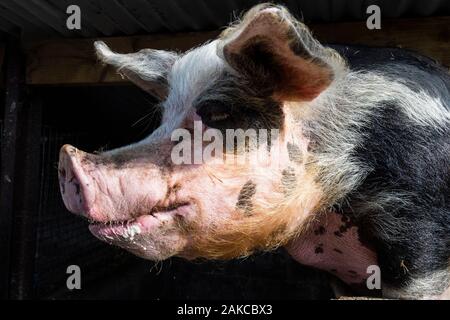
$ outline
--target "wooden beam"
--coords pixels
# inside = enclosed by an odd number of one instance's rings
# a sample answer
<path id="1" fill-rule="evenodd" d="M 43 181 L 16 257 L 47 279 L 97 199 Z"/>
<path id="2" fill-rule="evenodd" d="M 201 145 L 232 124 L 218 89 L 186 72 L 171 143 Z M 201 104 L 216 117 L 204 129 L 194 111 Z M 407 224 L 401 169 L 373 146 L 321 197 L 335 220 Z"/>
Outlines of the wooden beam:
<path id="1" fill-rule="evenodd" d="M 27 83 L 33 85 L 53 85 L 58 84 L 71 85 L 96 84 L 126 82 L 116 71 L 107 66 L 100 64 L 94 54 L 93 42 L 97 39 L 83 39 L 81 40 L 63 40 L 47 41 L 40 43 L 31 45 L 27 53 Z M 148 48 L 181 51 L 185 51 L 208 40 L 216 37 L 220 33 L 217 31 L 209 32 L 131 37 L 109 38 L 102 39 L 114 50 L 120 52 L 134 52 L 144 48 Z"/>
<path id="2" fill-rule="evenodd" d="M 401 47 L 412 49 L 429 56 L 446 65 L 450 65 L 450 17 L 433 17 L 431 18 L 383 20 L 381 30 L 369 30 L 364 22 L 337 23 L 312 25 L 311 28 L 316 37 L 323 42 L 349 44 L 359 44 L 373 46 Z M 80 40 L 60 40 L 41 42 L 30 46 L 28 52 L 27 75 L 27 83 L 33 85 L 74 85 L 112 83 L 119 83 L 125 81 L 113 70 L 98 63 L 93 53 L 93 39 L 84 39 Z M 157 35 L 103 39 L 114 50 L 121 52 L 132 52 L 144 48 L 150 48 L 183 51 L 216 37 L 220 31 Z"/>

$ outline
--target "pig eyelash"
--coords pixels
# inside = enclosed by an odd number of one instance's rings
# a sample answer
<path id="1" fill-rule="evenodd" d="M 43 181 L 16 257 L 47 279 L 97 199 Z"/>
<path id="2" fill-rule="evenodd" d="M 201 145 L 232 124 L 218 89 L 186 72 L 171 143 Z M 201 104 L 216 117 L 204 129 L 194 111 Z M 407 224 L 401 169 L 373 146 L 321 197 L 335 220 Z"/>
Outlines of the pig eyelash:
<path id="1" fill-rule="evenodd" d="M 219 113 L 217 114 L 213 114 L 210 116 L 210 120 L 213 121 L 222 121 L 230 117 L 230 115 L 226 113 Z"/>
<path id="2" fill-rule="evenodd" d="M 214 102 L 210 103 L 204 103 L 196 107 L 197 113 L 202 119 L 206 124 L 210 124 L 214 127 L 215 124 L 223 123 L 225 121 L 230 119 L 233 115 L 228 111 L 231 111 L 229 106 L 225 105 L 222 103 L 217 103 Z"/>

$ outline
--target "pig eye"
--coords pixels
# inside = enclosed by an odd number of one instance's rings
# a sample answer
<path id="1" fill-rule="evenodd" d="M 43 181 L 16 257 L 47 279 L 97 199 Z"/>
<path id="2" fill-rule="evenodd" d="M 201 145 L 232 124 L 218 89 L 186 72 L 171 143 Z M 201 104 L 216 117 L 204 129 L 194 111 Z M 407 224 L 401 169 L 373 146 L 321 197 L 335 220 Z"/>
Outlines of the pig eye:
<path id="1" fill-rule="evenodd" d="M 231 124 L 232 117 L 230 108 L 222 103 L 218 102 L 219 103 L 211 103 L 199 105 L 197 109 L 197 113 L 201 118 L 204 123 L 208 126 L 214 128 L 224 128 L 227 124 Z"/>
<path id="2" fill-rule="evenodd" d="M 229 114 L 225 113 L 214 113 L 210 115 L 210 121 L 221 121 L 227 119 L 229 116 Z"/>

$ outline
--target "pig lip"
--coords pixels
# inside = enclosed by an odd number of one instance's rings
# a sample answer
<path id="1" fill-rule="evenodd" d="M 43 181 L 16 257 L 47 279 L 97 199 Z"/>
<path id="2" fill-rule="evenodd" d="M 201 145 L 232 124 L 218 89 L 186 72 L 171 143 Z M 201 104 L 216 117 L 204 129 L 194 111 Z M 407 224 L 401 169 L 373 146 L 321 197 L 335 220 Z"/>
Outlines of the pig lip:
<path id="1" fill-rule="evenodd" d="M 92 234 L 98 238 L 102 240 L 108 241 L 112 241 L 118 238 L 128 238 L 132 241 L 136 235 L 140 234 L 142 230 L 141 223 L 134 219 L 125 222 L 101 223 L 94 223 L 89 225 L 89 229 Z"/>
<path id="2" fill-rule="evenodd" d="M 168 213 L 173 212 L 183 207 L 188 206 L 189 206 L 189 203 L 187 202 L 180 202 L 178 203 L 174 203 L 167 206 L 154 206 L 150 212 L 151 215 L 162 212 Z"/>
<path id="3" fill-rule="evenodd" d="M 96 236 L 104 240 L 112 240 L 117 237 L 134 239 L 134 235 L 150 229 L 154 226 L 160 223 L 158 216 L 163 215 L 173 217 L 176 215 L 183 216 L 188 212 L 191 207 L 190 203 L 186 202 L 176 203 L 167 206 L 156 206 L 147 214 L 141 215 L 135 218 L 131 218 L 127 220 L 120 220 L 100 221 L 90 220 L 89 230 Z"/>
<path id="4" fill-rule="evenodd" d="M 150 233 L 155 230 L 167 221 L 167 218 L 172 219 L 176 216 L 183 216 L 188 214 L 193 208 L 189 203 L 180 203 L 180 204 L 163 207 L 154 207 L 149 214 L 145 214 L 135 218 L 131 218 L 128 220 L 120 220 L 104 222 L 96 221 L 90 221 L 89 229 L 92 234 L 99 239 L 108 243 L 117 245 L 133 243 L 140 238 L 142 234 Z"/>
<path id="5" fill-rule="evenodd" d="M 148 215 L 154 216 L 159 213 L 167 213 L 165 214 L 175 213 L 178 211 L 182 212 L 185 210 L 178 210 L 183 209 L 190 206 L 190 202 L 180 202 L 178 203 L 174 203 L 167 206 L 155 206 L 147 213 L 142 214 L 134 216 L 132 216 L 128 219 L 116 220 L 97 220 L 90 217 L 85 217 L 91 225 L 102 225 L 107 224 L 111 225 L 116 224 L 122 224 L 131 222 L 142 216 L 150 216 Z"/>

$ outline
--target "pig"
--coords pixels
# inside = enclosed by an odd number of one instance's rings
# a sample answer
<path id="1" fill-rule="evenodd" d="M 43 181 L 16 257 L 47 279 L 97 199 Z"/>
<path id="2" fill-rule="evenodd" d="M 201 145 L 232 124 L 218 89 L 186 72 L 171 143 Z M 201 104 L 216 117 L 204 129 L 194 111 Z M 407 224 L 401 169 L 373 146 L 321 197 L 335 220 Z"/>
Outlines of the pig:
<path id="1" fill-rule="evenodd" d="M 245 257 L 257 251 L 266 251 L 282 247 L 299 263 L 326 271 L 361 294 L 365 294 L 373 270 L 380 270 L 381 295 L 386 298 L 415 299 L 448 298 L 450 242 L 450 77 L 446 69 L 427 57 L 403 49 L 321 44 L 303 23 L 295 19 L 284 6 L 261 3 L 249 10 L 242 18 L 226 28 L 218 38 L 184 53 L 148 49 L 126 54 L 116 53 L 100 40 L 94 44 L 100 61 L 116 68 L 119 73 L 159 100 L 162 117 L 161 125 L 142 141 L 116 149 L 97 153 L 87 153 L 67 144 L 61 148 L 58 168 L 61 195 L 67 209 L 88 219 L 90 232 L 99 239 L 127 250 L 144 259 L 159 261 L 175 256 L 186 258 L 227 259 Z M 173 151 L 181 143 L 173 139 L 173 132 L 184 129 L 186 143 L 195 131 L 216 133 L 239 129 L 277 130 L 278 135 L 267 143 L 238 148 L 234 142 L 200 163 L 174 162 Z M 240 157 L 258 152 L 271 155 L 277 161 L 221 161 L 224 155 Z M 206 145 L 202 142 L 185 151 L 190 156 Z"/>

